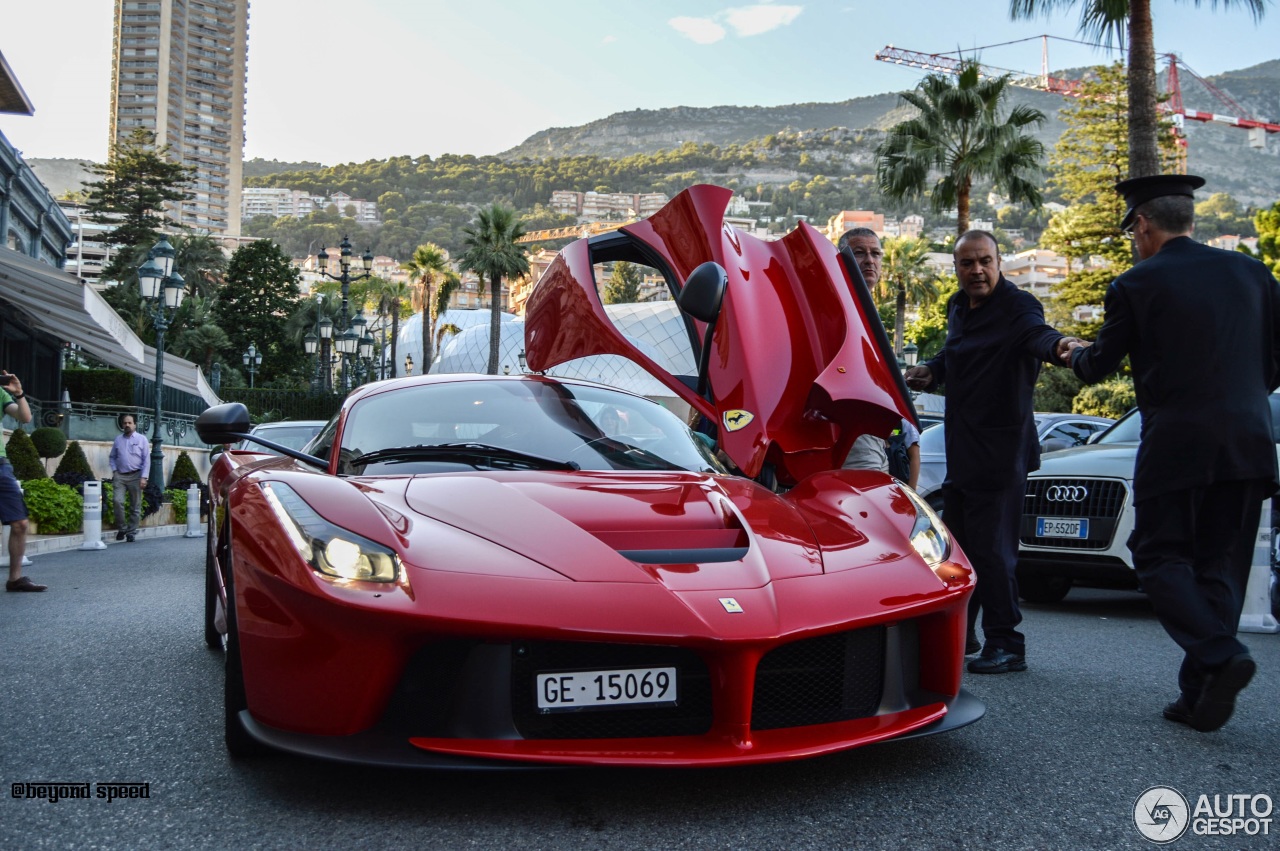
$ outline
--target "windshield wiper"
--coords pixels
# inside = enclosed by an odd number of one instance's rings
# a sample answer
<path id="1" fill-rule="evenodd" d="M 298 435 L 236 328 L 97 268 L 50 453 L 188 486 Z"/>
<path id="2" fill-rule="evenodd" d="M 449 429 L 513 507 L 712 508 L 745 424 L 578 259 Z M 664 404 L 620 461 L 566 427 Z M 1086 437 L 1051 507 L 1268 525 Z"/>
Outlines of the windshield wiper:
<path id="1" fill-rule="evenodd" d="M 388 461 L 404 461 L 427 458 L 432 459 L 456 459 L 467 461 L 484 458 L 513 462 L 540 469 L 574 471 L 582 469 L 576 462 L 561 460 L 488 444 L 470 442 L 423 445 L 389 448 L 377 450 L 350 459 L 349 464 L 364 467 L 370 464 Z"/>

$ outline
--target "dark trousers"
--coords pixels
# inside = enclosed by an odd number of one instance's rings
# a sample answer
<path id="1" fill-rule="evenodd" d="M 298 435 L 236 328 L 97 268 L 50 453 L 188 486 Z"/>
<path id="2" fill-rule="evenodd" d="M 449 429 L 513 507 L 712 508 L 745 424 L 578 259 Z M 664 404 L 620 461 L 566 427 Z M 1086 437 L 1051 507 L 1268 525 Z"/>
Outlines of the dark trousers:
<path id="1" fill-rule="evenodd" d="M 1262 502 L 1271 492 L 1267 482 L 1246 480 L 1217 483 L 1208 486 L 1173 492 L 1135 502 L 1135 528 L 1128 542 L 1138 579 L 1163 627 L 1185 653 L 1178 679 L 1183 693 L 1193 704 L 1200 692 L 1207 674 L 1247 648 L 1235 637 L 1253 558 Z"/>
<path id="2" fill-rule="evenodd" d="M 976 571 L 977 585 L 970 606 L 971 617 L 980 605 L 985 646 L 1019 654 L 1025 653 L 1025 638 L 1016 628 L 1022 620 L 1019 606 L 1015 570 L 1017 560 L 1019 531 L 1025 493 L 1025 482 L 1021 481 L 1014 486 L 999 490 L 960 489 L 946 483 L 943 488 L 944 521 Z"/>

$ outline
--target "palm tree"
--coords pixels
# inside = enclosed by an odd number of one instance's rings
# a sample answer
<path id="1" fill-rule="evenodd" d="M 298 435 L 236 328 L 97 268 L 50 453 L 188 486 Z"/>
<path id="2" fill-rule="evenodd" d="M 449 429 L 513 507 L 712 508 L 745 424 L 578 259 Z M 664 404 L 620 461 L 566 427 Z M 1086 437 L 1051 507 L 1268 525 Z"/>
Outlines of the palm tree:
<path id="1" fill-rule="evenodd" d="M 894 349 L 896 354 L 901 355 L 904 343 L 906 306 L 908 302 L 921 305 L 932 303 L 938 296 L 938 273 L 928 262 L 928 254 L 931 246 L 927 240 L 915 237 L 904 237 L 885 240 L 881 274 L 877 286 L 877 295 L 881 298 L 895 297 Z"/>
<path id="2" fill-rule="evenodd" d="M 394 368 L 397 363 L 398 337 L 398 327 L 403 305 L 410 301 L 412 294 L 407 283 L 395 281 L 385 281 L 378 292 L 379 302 L 378 310 L 381 315 L 389 314 L 391 318 L 390 362 Z"/>
<path id="3" fill-rule="evenodd" d="M 221 283 L 227 264 L 227 257 L 215 239 L 207 234 L 177 234 L 170 239 L 175 251 L 174 267 L 184 278 L 189 295 L 208 297 L 213 294 Z"/>
<path id="4" fill-rule="evenodd" d="M 490 282 L 491 296 L 490 353 L 487 373 L 498 374 L 500 334 L 501 287 L 503 278 L 512 278 L 528 273 L 529 265 L 525 248 L 516 242 L 525 233 L 513 209 L 495 203 L 479 211 L 476 225 L 465 228 L 465 251 L 461 260 L 461 267 L 476 272 L 482 279 L 487 276 Z"/>
<path id="5" fill-rule="evenodd" d="M 443 276 L 449 269 L 446 251 L 433 243 L 427 243 L 418 246 L 410 260 L 401 264 L 402 268 L 409 272 L 411 281 L 417 280 L 421 287 L 422 325 L 422 345 L 423 373 L 427 371 L 432 360 L 432 340 L 435 315 L 432 308 L 431 289 L 438 275 Z"/>
<path id="6" fill-rule="evenodd" d="M 1031 18 L 1041 14 L 1048 16 L 1058 9 L 1079 6 L 1081 14 L 1079 32 L 1091 40 L 1099 40 L 1109 46 L 1113 43 L 1123 45 L 1127 34 L 1128 46 L 1129 178 L 1160 174 L 1160 156 L 1157 140 L 1159 131 L 1153 26 L 1150 0 L 1010 0 L 1010 15 L 1014 20 Z M 1266 0 L 1210 0 L 1213 7 L 1243 6 L 1257 22 L 1264 15 Z M 1199 8 L 1201 0 L 1191 0 Z"/>
<path id="7" fill-rule="evenodd" d="M 937 213 L 954 207 L 958 212 L 958 235 L 969 229 L 970 193 L 976 180 L 991 180 L 1011 202 L 1025 201 L 1039 207 L 1041 196 L 1036 184 L 1044 154 L 1043 145 L 1023 129 L 1040 125 L 1046 119 L 1043 113 L 1031 107 L 1014 106 L 1005 117 L 1001 115 L 1009 77 L 982 79 L 977 62 L 966 61 L 954 81 L 946 74 L 930 74 L 912 92 L 901 93 L 901 98 L 920 112 L 917 116 L 890 129 L 886 138 L 876 149 L 878 182 L 883 195 L 898 201 L 925 195 L 931 172 L 942 174 L 931 190 L 931 207 Z"/>

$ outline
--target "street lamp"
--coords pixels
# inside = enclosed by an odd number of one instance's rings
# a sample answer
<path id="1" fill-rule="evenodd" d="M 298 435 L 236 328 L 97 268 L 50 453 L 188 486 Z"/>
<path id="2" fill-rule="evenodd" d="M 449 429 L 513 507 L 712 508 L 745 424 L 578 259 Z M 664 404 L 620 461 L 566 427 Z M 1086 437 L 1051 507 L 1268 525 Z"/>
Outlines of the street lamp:
<path id="1" fill-rule="evenodd" d="M 917 365 L 919 349 L 913 342 L 908 342 L 903 351 L 903 357 L 906 368 L 910 368 Z"/>
<path id="2" fill-rule="evenodd" d="M 355 334 L 348 340 L 347 335 L 351 332 L 349 310 L 349 290 L 351 282 L 371 276 L 373 257 L 369 248 L 360 258 L 364 272 L 354 275 L 350 273 L 352 261 L 352 247 L 348 236 L 344 235 L 340 248 L 339 265 L 341 274 L 335 275 L 327 271 L 329 256 L 323 248 L 316 256 L 319 273 L 323 276 L 340 282 L 342 302 L 341 309 L 341 331 L 337 343 L 338 351 L 343 354 L 343 388 L 347 390 L 347 359 L 357 351 L 360 335 Z"/>
<path id="3" fill-rule="evenodd" d="M 304 350 L 307 355 L 318 355 L 315 378 L 313 382 L 313 389 L 317 392 L 329 390 L 329 380 L 331 376 L 326 373 L 325 366 L 329 360 L 329 348 L 333 333 L 333 323 L 329 318 L 322 315 L 323 294 L 317 294 L 316 301 L 316 320 L 314 332 L 306 334 L 303 340 Z"/>
<path id="4" fill-rule="evenodd" d="M 153 431 L 151 441 L 151 464 L 146 493 L 152 505 L 159 507 L 162 500 L 163 469 L 164 457 L 162 447 L 161 424 L 163 396 L 163 376 L 164 335 L 185 296 L 185 283 L 181 275 L 173 270 L 175 250 L 164 236 L 148 253 L 148 258 L 137 271 L 141 294 L 144 301 L 144 310 L 148 313 L 156 332 L 156 373 L 155 377 Z"/>
<path id="5" fill-rule="evenodd" d="M 248 351 L 241 355 L 241 360 L 248 369 L 248 386 L 253 390 L 253 375 L 255 375 L 258 367 L 262 366 L 262 353 L 258 351 L 255 342 L 248 344 Z"/>

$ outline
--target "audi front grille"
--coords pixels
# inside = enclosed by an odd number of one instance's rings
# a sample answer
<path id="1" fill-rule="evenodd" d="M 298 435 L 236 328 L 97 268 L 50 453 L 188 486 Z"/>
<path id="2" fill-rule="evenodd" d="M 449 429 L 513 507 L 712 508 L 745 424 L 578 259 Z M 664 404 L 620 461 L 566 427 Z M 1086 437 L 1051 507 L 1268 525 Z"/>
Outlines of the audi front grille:
<path id="1" fill-rule="evenodd" d="M 1020 541 L 1028 545 L 1080 550 L 1101 550 L 1109 548 L 1127 496 L 1127 488 L 1123 481 L 1107 479 L 1067 479 L 1033 478 L 1028 480 L 1020 532 Z M 1088 520 L 1087 538 L 1043 537 L 1037 536 L 1037 519 L 1046 517 L 1057 518 L 1083 518 Z"/>

